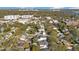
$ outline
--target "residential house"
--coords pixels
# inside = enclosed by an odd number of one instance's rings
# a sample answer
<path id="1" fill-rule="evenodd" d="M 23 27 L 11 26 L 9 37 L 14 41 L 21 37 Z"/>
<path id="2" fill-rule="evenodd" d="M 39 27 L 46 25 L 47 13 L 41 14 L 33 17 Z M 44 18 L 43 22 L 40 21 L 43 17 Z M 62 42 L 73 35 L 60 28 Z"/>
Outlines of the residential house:
<path id="1" fill-rule="evenodd" d="M 47 16 L 46 19 L 49 19 L 47 20 L 53 19 L 51 17 Z"/>
<path id="2" fill-rule="evenodd" d="M 40 50 L 41 49 L 49 48 L 48 47 L 48 42 L 45 40 L 41 40 L 43 41 L 39 41 Z"/>
<path id="3" fill-rule="evenodd" d="M 59 24 L 59 21 L 57 20 L 53 20 L 54 25 L 55 24 Z"/>

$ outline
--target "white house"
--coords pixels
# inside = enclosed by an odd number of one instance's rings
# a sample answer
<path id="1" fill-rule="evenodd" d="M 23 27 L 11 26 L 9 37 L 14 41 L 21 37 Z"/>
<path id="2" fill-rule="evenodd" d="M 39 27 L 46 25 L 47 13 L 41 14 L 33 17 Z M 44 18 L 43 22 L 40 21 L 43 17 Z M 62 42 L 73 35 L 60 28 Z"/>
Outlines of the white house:
<path id="1" fill-rule="evenodd" d="M 53 23 L 58 24 L 60 22 L 57 20 L 53 20 Z"/>
<path id="2" fill-rule="evenodd" d="M 24 35 L 23 34 L 20 38 L 20 40 L 26 40 L 26 36 Z"/>
<path id="3" fill-rule="evenodd" d="M 59 30 L 55 27 L 53 27 L 54 30 Z"/>
<path id="4" fill-rule="evenodd" d="M 45 49 L 49 47 L 46 45 L 40 45 L 40 49 Z"/>
<path id="5" fill-rule="evenodd" d="M 48 42 L 45 40 L 39 42 L 40 49 L 44 49 L 48 48 Z"/>
<path id="6" fill-rule="evenodd" d="M 52 23 L 54 22 L 50 20 L 49 23 L 53 24 Z"/>
<path id="7" fill-rule="evenodd" d="M 51 17 L 47 16 L 46 19 L 50 19 L 48 20 L 53 19 Z"/>
<path id="8" fill-rule="evenodd" d="M 42 37 L 37 40 L 40 41 L 47 40 L 47 38 L 46 37 Z"/>

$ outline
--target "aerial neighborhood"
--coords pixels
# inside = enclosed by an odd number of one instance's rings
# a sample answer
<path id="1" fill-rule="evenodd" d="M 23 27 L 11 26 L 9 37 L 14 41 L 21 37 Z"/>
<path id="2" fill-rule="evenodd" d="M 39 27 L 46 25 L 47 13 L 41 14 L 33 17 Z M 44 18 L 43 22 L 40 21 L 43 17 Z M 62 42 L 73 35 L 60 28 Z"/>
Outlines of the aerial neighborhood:
<path id="1" fill-rule="evenodd" d="M 78 51 L 79 49 L 79 14 L 75 13 L 77 11 L 79 12 L 78 8 L 77 10 L 72 9 L 66 10 L 58 9 L 56 10 L 37 10 L 39 11 L 33 10 L 28 11 L 26 10 L 0 10 L 0 51 Z"/>

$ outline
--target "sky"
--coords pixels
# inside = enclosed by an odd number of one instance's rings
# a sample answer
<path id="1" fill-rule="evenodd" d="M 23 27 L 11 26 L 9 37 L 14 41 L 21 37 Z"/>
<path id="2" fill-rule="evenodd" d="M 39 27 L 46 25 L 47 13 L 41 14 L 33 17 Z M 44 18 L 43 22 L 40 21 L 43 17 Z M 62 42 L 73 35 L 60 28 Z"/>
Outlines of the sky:
<path id="1" fill-rule="evenodd" d="M 0 7 L 53 7 L 57 8 L 64 7 L 79 7 L 79 0 L 0 0 Z"/>

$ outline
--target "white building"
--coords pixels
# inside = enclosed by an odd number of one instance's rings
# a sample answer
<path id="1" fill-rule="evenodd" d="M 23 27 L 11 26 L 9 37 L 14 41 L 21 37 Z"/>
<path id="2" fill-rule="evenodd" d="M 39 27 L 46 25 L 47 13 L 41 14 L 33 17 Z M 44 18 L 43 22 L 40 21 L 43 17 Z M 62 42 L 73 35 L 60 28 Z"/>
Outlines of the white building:
<path id="1" fill-rule="evenodd" d="M 11 20 L 22 19 L 29 19 L 33 17 L 33 15 L 6 15 L 5 17 L 4 15 L 4 20 Z"/>
<path id="2" fill-rule="evenodd" d="M 20 40 L 26 40 L 26 36 L 24 35 L 23 34 L 20 38 Z"/>
<path id="3" fill-rule="evenodd" d="M 58 24 L 60 22 L 57 20 L 53 20 L 53 23 Z"/>
<path id="4" fill-rule="evenodd" d="M 21 15 L 20 17 L 23 19 L 29 19 L 33 17 L 33 15 Z"/>
<path id="5" fill-rule="evenodd" d="M 40 49 L 44 49 L 48 48 L 48 42 L 45 40 L 39 42 Z"/>
<path id="6" fill-rule="evenodd" d="M 15 20 L 19 18 L 19 15 L 6 15 L 5 17 L 4 15 L 4 20 Z"/>
<path id="7" fill-rule="evenodd" d="M 54 22 L 50 20 L 49 23 L 53 24 L 52 23 Z"/>
<path id="8" fill-rule="evenodd" d="M 47 20 L 53 19 L 51 17 L 47 16 L 46 19 L 49 19 Z"/>
<path id="9" fill-rule="evenodd" d="M 45 49 L 49 47 L 46 45 L 40 45 L 40 49 Z"/>
<path id="10" fill-rule="evenodd" d="M 47 40 L 47 37 L 42 37 L 37 40 L 39 41 Z"/>

